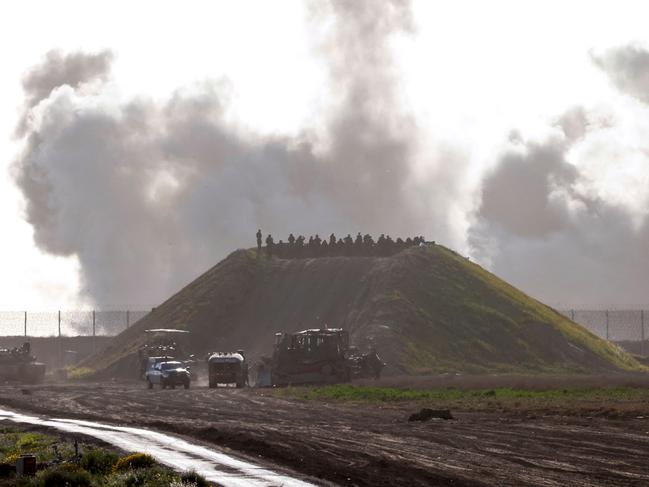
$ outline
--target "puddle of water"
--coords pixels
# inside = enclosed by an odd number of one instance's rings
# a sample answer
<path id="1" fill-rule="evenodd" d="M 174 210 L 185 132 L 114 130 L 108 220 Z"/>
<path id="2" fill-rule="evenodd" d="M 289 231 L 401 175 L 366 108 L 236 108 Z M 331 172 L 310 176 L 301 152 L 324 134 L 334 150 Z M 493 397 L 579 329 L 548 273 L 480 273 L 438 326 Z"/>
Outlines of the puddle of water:
<path id="1" fill-rule="evenodd" d="M 192 444 L 180 438 L 140 428 L 116 426 L 88 421 L 65 419 L 46 419 L 22 414 L 0 409 L 0 420 L 46 426 L 66 432 L 92 436 L 129 452 L 144 452 L 150 454 L 161 463 L 179 471 L 193 470 L 210 480 L 226 487 L 268 486 L 305 487 L 313 484 L 281 474 L 208 448 Z"/>

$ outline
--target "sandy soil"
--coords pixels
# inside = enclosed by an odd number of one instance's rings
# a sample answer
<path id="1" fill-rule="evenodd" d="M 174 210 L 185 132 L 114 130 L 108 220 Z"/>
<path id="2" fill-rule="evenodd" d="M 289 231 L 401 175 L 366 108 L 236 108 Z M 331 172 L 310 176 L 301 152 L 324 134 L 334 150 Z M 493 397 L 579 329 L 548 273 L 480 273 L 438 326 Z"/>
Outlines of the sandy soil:
<path id="1" fill-rule="evenodd" d="M 198 387 L 188 390 L 147 390 L 142 383 L 82 383 L 42 385 L 30 387 L 0 386 L 0 404 L 19 410 L 148 427 L 176 433 L 221 446 L 322 479 L 323 483 L 350 485 L 439 485 L 472 486 L 480 485 L 537 486 L 649 485 L 649 404 L 634 405 L 624 419 L 576 414 L 573 407 L 565 416 L 559 411 L 526 411 L 521 406 L 515 411 L 469 412 L 454 411 L 457 420 L 413 423 L 407 421 L 408 416 L 426 404 L 418 403 L 363 404 L 305 401 L 280 397 L 270 391 L 225 389 L 214 390 Z M 602 410 L 615 409 L 615 405 L 601 404 Z"/>

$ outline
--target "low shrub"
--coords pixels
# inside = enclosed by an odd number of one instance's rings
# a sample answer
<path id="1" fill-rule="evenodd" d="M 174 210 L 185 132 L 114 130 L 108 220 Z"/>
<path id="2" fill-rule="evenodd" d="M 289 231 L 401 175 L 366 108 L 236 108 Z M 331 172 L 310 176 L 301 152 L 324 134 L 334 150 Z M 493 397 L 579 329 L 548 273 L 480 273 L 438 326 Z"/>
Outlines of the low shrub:
<path id="1" fill-rule="evenodd" d="M 185 472 L 181 474 L 181 479 L 182 483 L 186 484 L 190 484 L 199 487 L 209 487 L 209 483 L 204 477 L 192 470 L 191 471 Z"/>
<path id="2" fill-rule="evenodd" d="M 104 485 L 106 487 L 169 487 L 173 484 L 179 481 L 179 475 L 161 467 L 150 467 L 152 468 L 131 470 L 125 472 L 112 474 Z"/>
<path id="3" fill-rule="evenodd" d="M 82 456 L 80 462 L 81 467 L 92 474 L 106 474 L 111 472 L 113 467 L 117 462 L 119 458 L 117 454 L 101 449 L 88 449 Z"/>
<path id="4" fill-rule="evenodd" d="M 79 467 L 75 468 L 71 468 L 67 466 L 63 466 L 46 470 L 38 477 L 40 481 L 36 484 L 45 487 L 92 487 L 92 479 L 89 473 Z"/>
<path id="5" fill-rule="evenodd" d="M 152 456 L 142 453 L 136 453 L 119 458 L 113 466 L 113 472 L 123 472 L 128 470 L 143 469 L 149 468 L 154 466 L 156 462 Z"/>

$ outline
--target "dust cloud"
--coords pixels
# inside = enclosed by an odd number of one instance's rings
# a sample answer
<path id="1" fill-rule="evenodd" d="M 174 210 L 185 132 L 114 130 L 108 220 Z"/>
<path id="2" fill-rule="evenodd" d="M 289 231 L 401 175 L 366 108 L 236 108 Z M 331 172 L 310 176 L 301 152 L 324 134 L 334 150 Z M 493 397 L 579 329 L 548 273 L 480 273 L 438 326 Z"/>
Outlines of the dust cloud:
<path id="1" fill-rule="evenodd" d="M 99 306 L 159 302 L 236 248 L 253 246 L 255 229 L 271 230 L 276 241 L 292 232 L 306 234 L 335 232 L 341 236 L 358 231 L 376 234 L 417 235 L 436 227 L 438 235 L 452 230 L 441 196 L 455 191 L 452 183 L 431 197 L 430 184 L 435 172 L 413 177 L 418 155 L 418 128 L 413 118 L 399 106 L 398 75 L 390 44 L 393 37 L 412 33 L 410 3 L 396 0 L 379 3 L 371 1 L 313 3 L 308 19 L 323 32 L 314 49 L 328 67 L 332 98 L 324 117 L 325 131 L 306 130 L 297 137 L 269 137 L 240 131 L 225 120 L 226 100 L 219 82 L 210 82 L 177 90 L 168 100 L 156 103 L 143 97 L 122 101 L 111 96 L 109 85 L 112 53 L 52 52 L 24 78 L 25 112 L 18 131 L 25 139 L 24 151 L 14 164 L 15 178 L 26 199 L 26 218 L 32 225 L 37 246 L 56 255 L 77 255 L 81 265 L 83 293 Z"/>

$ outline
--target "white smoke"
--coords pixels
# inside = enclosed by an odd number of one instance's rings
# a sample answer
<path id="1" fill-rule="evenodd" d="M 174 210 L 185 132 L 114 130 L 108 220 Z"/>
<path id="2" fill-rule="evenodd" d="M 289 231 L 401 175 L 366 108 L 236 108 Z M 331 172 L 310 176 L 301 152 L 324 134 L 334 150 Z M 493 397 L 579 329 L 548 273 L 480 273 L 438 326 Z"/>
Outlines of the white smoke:
<path id="1" fill-rule="evenodd" d="M 629 97 L 624 108 L 576 107 L 559 116 L 546 136 L 533 138 L 517 131 L 483 177 L 475 195 L 467 193 L 474 170 L 456 147 L 438 147 L 426 154 L 431 144 L 402 100 L 399 66 L 393 57 L 392 40 L 415 32 L 408 1 L 336 1 L 312 3 L 311 26 L 321 34 L 315 50 L 328 67 L 331 98 L 316 124 L 295 137 L 266 136 L 238 130 L 226 118 L 227 97 L 222 84 L 209 82 L 179 89 L 163 101 L 116 98 L 111 84 L 112 53 L 51 53 L 24 78 L 25 103 L 16 133 L 24 139 L 24 149 L 14 164 L 15 178 L 26 199 L 26 214 L 39 248 L 56 255 L 76 255 L 81 265 L 83 293 L 97 304 L 156 303 L 238 247 L 253 246 L 256 228 L 272 232 L 276 241 L 292 233 L 389 233 L 396 235 L 420 234 L 470 250 L 471 256 L 530 293 L 551 303 L 645 303 L 649 284 L 649 262 L 644 255 L 649 241 L 647 219 L 649 204 L 649 89 L 649 51 L 633 44 L 590 57 L 622 95 Z M 458 228 L 464 228 L 471 222 L 466 234 L 457 239 Z M 467 209 L 466 201 L 477 201 L 473 213 Z"/>
<path id="2" fill-rule="evenodd" d="M 534 295 L 552 303 L 590 306 L 646 304 L 649 287 L 649 261 L 645 255 L 649 242 L 649 145 L 649 107 L 644 106 L 623 112 L 611 107 L 609 113 L 582 107 L 573 108 L 558 118 L 554 132 L 539 141 L 515 140 L 503 151 L 495 168 L 484 177 L 481 192 L 481 200 L 469 235 L 473 256 L 486 263 L 499 274 Z M 594 63 L 601 67 L 617 88 L 637 99 L 646 102 L 649 53 L 636 47 L 626 47 L 610 50 L 601 57 L 593 56 Z"/>
<path id="3" fill-rule="evenodd" d="M 161 104 L 142 98 L 116 101 L 109 86 L 111 53 L 51 53 L 24 78 L 25 113 L 20 132 L 25 138 L 25 150 L 15 163 L 16 179 L 27 200 L 27 220 L 34 226 L 36 243 L 49 253 L 79 256 L 84 291 L 97 305 L 159 301 L 239 246 L 253 246 L 256 228 L 272 231 L 276 241 L 292 232 L 308 234 L 360 232 L 418 235 L 433 227 L 441 234 L 451 227 L 444 206 L 455 185 L 450 184 L 431 196 L 430 180 L 412 176 L 418 155 L 418 129 L 412 117 L 399 106 L 398 79 L 390 45 L 391 37 L 412 32 L 409 2 L 334 1 L 314 4 L 311 21 L 326 28 L 317 50 L 329 67 L 332 92 L 337 94 L 324 118 L 327 130 L 317 138 L 309 128 L 299 137 L 269 137 L 237 131 L 225 118 L 226 98 L 219 83 L 207 83 L 179 90 Z"/>

